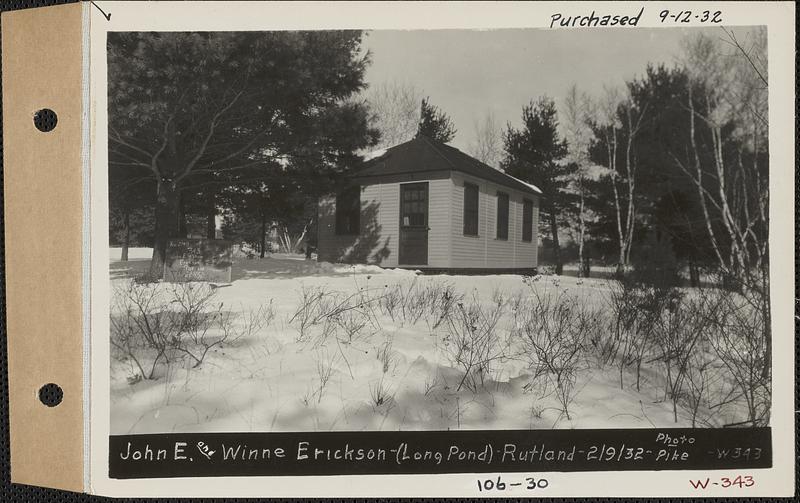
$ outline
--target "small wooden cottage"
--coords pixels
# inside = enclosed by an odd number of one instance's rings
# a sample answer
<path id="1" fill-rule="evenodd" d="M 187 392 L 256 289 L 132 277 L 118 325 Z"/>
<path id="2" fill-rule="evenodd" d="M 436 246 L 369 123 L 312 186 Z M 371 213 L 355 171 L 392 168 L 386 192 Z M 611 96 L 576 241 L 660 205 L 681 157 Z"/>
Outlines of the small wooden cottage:
<path id="1" fill-rule="evenodd" d="M 375 264 L 381 266 L 419 269 L 428 272 L 472 273 L 487 272 L 533 272 L 537 266 L 537 235 L 540 189 L 488 166 L 453 147 L 422 137 L 417 138 L 377 153 L 366 161 L 364 167 L 350 178 L 352 185 L 341 193 L 321 199 L 319 204 L 318 257 L 320 261 Z"/>

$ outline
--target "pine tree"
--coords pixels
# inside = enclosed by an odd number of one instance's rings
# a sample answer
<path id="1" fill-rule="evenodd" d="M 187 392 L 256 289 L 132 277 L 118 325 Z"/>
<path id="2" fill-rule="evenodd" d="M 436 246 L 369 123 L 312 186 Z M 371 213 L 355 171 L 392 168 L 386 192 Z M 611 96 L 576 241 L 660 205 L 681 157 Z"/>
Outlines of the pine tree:
<path id="1" fill-rule="evenodd" d="M 423 136 L 442 143 L 450 142 L 454 137 L 457 131 L 449 116 L 442 111 L 436 106 L 430 104 L 429 98 L 422 99 L 421 108 L 420 119 L 418 127 L 417 136 Z"/>
<path id="2" fill-rule="evenodd" d="M 108 34 L 109 96 L 109 162 L 115 169 L 110 172 L 129 171 L 152 180 L 155 204 L 154 252 L 150 270 L 151 277 L 161 278 L 168 240 L 181 235 L 181 199 L 202 194 L 207 222 L 213 222 L 218 189 L 239 184 L 243 174 L 251 182 L 254 172 L 266 177 L 272 164 L 279 163 L 287 172 L 302 173 L 309 189 L 322 188 L 360 160 L 356 152 L 375 143 L 377 132 L 369 127 L 367 106 L 349 100 L 365 88 L 364 75 L 370 56 L 362 51 L 360 31 L 298 32 L 129 32 Z"/>
<path id="3" fill-rule="evenodd" d="M 559 137 L 556 107 L 552 99 L 544 96 L 523 107 L 523 125 L 520 130 L 508 125 L 504 135 L 505 157 L 501 164 L 504 172 L 540 187 L 543 193 L 542 209 L 548 219 L 556 264 L 556 274 L 561 274 L 563 270 L 558 234 L 558 222 L 560 215 L 569 204 L 569 197 L 565 189 L 568 185 L 571 165 L 561 162 L 567 156 L 567 142 Z"/>

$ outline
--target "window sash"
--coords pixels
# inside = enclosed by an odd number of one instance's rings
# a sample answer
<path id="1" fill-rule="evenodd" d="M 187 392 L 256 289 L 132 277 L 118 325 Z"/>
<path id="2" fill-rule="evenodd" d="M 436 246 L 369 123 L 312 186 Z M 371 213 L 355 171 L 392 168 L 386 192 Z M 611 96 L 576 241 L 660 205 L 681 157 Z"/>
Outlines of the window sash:
<path id="1" fill-rule="evenodd" d="M 404 185 L 401 190 L 403 199 L 401 207 L 401 225 L 404 227 L 427 227 L 427 184 L 417 184 L 415 185 Z"/>
<path id="2" fill-rule="evenodd" d="M 497 194 L 497 221 L 496 238 L 500 240 L 508 240 L 509 220 L 509 196 L 507 193 L 499 192 Z"/>
<path id="3" fill-rule="evenodd" d="M 338 194 L 336 198 L 335 215 L 335 231 L 337 235 L 356 235 L 360 233 L 360 214 L 361 210 L 360 193 L 360 186 L 356 186 L 347 189 Z"/>
<path id="4" fill-rule="evenodd" d="M 532 242 L 533 210 L 533 204 L 531 200 L 525 199 L 523 201 L 522 236 L 522 242 Z"/>
<path id="5" fill-rule="evenodd" d="M 463 235 L 478 236 L 479 208 L 479 190 L 477 185 L 466 183 L 464 185 L 464 209 L 463 214 L 464 218 Z"/>

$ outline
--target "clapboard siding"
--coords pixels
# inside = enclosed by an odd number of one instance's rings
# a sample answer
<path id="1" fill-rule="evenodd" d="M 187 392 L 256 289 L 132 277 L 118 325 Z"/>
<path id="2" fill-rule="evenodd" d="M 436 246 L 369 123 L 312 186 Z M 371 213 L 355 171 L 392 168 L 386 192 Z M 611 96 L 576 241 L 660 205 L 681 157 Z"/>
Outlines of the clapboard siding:
<path id="1" fill-rule="evenodd" d="M 320 197 L 317 210 L 318 217 L 317 244 L 318 260 L 328 262 L 337 262 L 341 260 L 341 256 L 343 251 L 353 244 L 353 236 L 340 236 L 335 234 L 335 210 L 336 204 L 335 195 Z"/>
<path id="2" fill-rule="evenodd" d="M 373 258 L 369 263 L 390 267 L 396 267 L 398 262 L 399 218 L 399 204 L 400 200 L 398 184 L 394 183 L 384 184 L 380 183 L 366 186 L 364 191 L 374 195 L 372 202 L 378 206 L 379 224 L 379 231 L 384 253 Z"/>
<path id="3" fill-rule="evenodd" d="M 450 268 L 533 268 L 537 266 L 537 247 L 538 197 L 530 195 L 490 182 L 474 177 L 454 172 L 452 176 L 451 197 L 451 225 L 450 240 L 452 249 Z M 479 225 L 478 236 L 464 236 L 463 231 L 463 211 L 464 181 L 479 186 Z M 497 192 L 509 193 L 509 231 L 507 240 L 497 239 Z M 524 197 L 534 202 L 533 238 L 530 243 L 522 242 L 522 207 Z"/>
<path id="4" fill-rule="evenodd" d="M 392 190 L 391 185 L 396 189 L 397 184 L 374 184 L 361 187 L 361 211 L 359 235 L 337 235 L 335 231 L 335 196 L 321 197 L 318 209 L 318 257 L 319 261 L 352 263 L 366 263 L 392 267 L 397 265 L 397 255 L 396 244 L 398 236 L 398 222 L 399 194 Z"/>
<path id="5" fill-rule="evenodd" d="M 539 206 L 540 202 L 538 197 L 533 199 L 534 203 L 533 212 L 533 224 L 532 243 L 525 243 L 533 249 L 531 252 L 533 259 L 534 266 L 538 266 L 538 245 L 539 239 L 538 235 L 539 219 Z"/>
<path id="6" fill-rule="evenodd" d="M 450 227 L 450 193 L 452 185 L 451 179 L 429 180 L 429 208 L 428 261 L 428 267 L 446 268 L 451 266 L 449 233 Z"/>
<path id="7" fill-rule="evenodd" d="M 486 233 L 484 216 L 486 211 L 484 203 L 485 195 L 482 181 L 470 178 L 469 180 L 479 186 L 479 205 L 478 236 L 464 236 L 463 232 L 464 224 L 464 176 L 454 173 L 452 177 L 451 194 L 451 205 L 452 223 L 450 231 L 451 251 L 451 267 L 472 267 L 477 268 L 486 267 L 485 252 L 485 244 Z"/>

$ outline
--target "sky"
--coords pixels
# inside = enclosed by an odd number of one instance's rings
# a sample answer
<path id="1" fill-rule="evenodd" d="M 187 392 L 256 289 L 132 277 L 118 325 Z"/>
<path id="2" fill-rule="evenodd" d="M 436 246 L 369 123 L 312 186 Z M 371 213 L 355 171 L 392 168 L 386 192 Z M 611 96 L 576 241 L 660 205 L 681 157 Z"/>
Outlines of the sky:
<path id="1" fill-rule="evenodd" d="M 520 125 L 522 106 L 542 95 L 548 95 L 560 105 L 573 82 L 583 91 L 595 96 L 601 95 L 604 84 L 623 86 L 625 80 L 644 73 L 648 62 L 674 65 L 679 58 L 681 38 L 696 30 L 707 30 L 713 35 L 722 34 L 718 28 L 625 28 L 613 29 L 549 30 L 545 29 L 392 31 L 369 31 L 362 45 L 372 53 L 372 63 L 366 74 L 367 83 L 374 84 L 395 81 L 413 85 L 450 116 L 458 131 L 452 145 L 467 152 L 474 139 L 474 122 L 484 117 L 490 109 L 500 124 Z"/>

